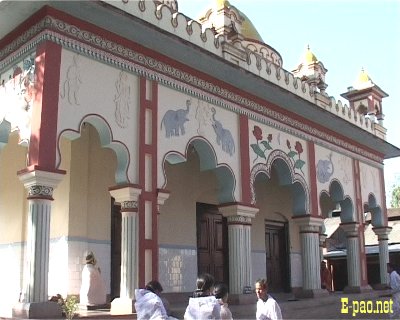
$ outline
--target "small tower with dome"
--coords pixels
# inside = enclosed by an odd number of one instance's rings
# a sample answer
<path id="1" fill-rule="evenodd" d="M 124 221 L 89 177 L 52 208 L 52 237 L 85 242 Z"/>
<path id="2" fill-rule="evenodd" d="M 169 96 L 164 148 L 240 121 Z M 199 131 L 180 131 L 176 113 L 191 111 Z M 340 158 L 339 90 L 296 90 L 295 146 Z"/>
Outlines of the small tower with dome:
<path id="1" fill-rule="evenodd" d="M 360 114 L 367 116 L 374 122 L 377 121 L 381 126 L 383 123 L 384 115 L 382 109 L 382 99 L 389 95 L 385 92 L 378 86 L 374 83 L 366 71 L 362 68 L 353 86 L 348 87 L 348 91 L 340 95 L 349 101 L 350 107 Z"/>
<path id="2" fill-rule="evenodd" d="M 299 77 L 302 81 L 306 81 L 311 86 L 315 89 L 318 88 L 321 94 L 326 95 L 325 91 L 328 86 L 325 81 L 325 76 L 328 70 L 324 66 L 322 62 L 318 60 L 314 53 L 311 51 L 308 45 L 307 48 L 297 68 L 292 71 L 295 77 Z"/>
<path id="3" fill-rule="evenodd" d="M 249 55 L 254 54 L 258 59 L 263 59 L 276 65 L 282 67 L 283 64 L 281 55 L 273 48 L 266 44 L 249 18 L 242 12 L 226 0 L 215 0 L 197 19 L 202 25 L 203 30 L 207 28 L 214 30 L 215 34 L 224 36 L 226 40 L 223 45 L 224 58 L 240 65 L 240 64 L 249 60 Z"/>

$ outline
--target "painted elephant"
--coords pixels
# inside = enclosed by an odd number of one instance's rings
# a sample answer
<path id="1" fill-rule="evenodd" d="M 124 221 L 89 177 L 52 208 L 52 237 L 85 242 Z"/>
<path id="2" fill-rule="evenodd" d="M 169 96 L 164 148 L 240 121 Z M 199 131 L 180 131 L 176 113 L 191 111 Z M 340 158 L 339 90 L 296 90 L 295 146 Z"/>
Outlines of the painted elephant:
<path id="1" fill-rule="evenodd" d="M 324 183 L 329 181 L 330 177 L 333 175 L 334 171 L 334 165 L 332 161 L 332 154 L 331 152 L 328 156 L 329 160 L 319 160 L 317 164 L 317 178 L 320 183 Z"/>
<path id="2" fill-rule="evenodd" d="M 225 152 L 229 153 L 230 157 L 235 151 L 235 145 L 231 132 L 227 129 L 223 128 L 223 127 L 220 121 L 214 120 L 213 125 L 212 125 L 217 136 L 217 141 L 218 145 L 222 145 L 222 150 Z"/>
<path id="3" fill-rule="evenodd" d="M 188 100 L 186 102 L 186 109 L 169 110 L 165 113 L 161 122 L 161 130 L 164 124 L 166 132 L 166 137 L 168 138 L 172 136 L 177 136 L 185 134 L 185 130 L 184 123 L 190 120 L 187 117 L 189 111 L 189 107 L 192 101 Z"/>

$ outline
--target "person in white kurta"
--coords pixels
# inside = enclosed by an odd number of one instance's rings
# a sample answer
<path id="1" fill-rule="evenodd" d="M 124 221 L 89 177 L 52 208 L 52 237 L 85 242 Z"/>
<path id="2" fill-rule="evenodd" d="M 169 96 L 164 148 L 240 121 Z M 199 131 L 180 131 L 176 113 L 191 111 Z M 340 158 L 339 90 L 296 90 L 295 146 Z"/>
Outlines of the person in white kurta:
<path id="1" fill-rule="evenodd" d="M 106 289 L 99 269 L 96 265 L 96 258 L 95 260 L 94 255 L 91 251 L 86 257 L 86 264 L 82 271 L 82 282 L 80 292 L 80 304 L 82 305 L 91 306 L 102 305 L 106 304 Z"/>
<path id="2" fill-rule="evenodd" d="M 389 284 L 392 290 L 393 308 L 393 312 L 390 316 L 395 319 L 400 319 L 400 275 L 395 271 L 394 267 L 391 263 L 387 263 L 387 270 L 389 274 Z"/>
<path id="3" fill-rule="evenodd" d="M 136 300 L 135 304 L 135 308 L 137 315 L 137 320 L 177 320 L 177 319 L 169 315 L 167 311 L 166 305 L 167 301 L 162 299 L 160 295 L 163 289 L 160 283 L 156 280 L 153 280 L 146 284 L 145 289 L 135 289 L 135 296 Z"/>
<path id="4" fill-rule="evenodd" d="M 278 320 L 282 319 L 281 309 L 275 299 L 272 298 L 267 292 L 268 285 L 266 279 L 261 279 L 256 282 L 255 287 L 256 294 L 258 299 L 257 303 L 256 320 Z"/>
<path id="5" fill-rule="evenodd" d="M 205 273 L 197 277 L 196 290 L 193 295 L 190 299 L 184 315 L 185 320 L 212 319 L 221 319 L 220 313 L 221 307 L 219 300 L 217 300 L 215 296 L 212 295 L 214 291 L 214 285 L 215 281 L 213 276 L 207 273 Z"/>

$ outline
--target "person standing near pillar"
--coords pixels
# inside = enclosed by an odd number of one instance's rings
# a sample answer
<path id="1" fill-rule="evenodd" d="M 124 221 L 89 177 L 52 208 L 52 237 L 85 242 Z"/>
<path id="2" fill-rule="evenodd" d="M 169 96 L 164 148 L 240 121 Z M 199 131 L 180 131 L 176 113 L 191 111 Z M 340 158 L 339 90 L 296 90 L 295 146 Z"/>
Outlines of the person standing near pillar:
<path id="1" fill-rule="evenodd" d="M 328 269 L 325 261 L 321 261 L 321 267 L 320 271 L 321 279 L 321 285 L 322 289 L 326 289 L 330 292 L 332 292 L 332 276 L 330 270 Z"/>
<path id="2" fill-rule="evenodd" d="M 391 314 L 391 318 L 395 319 L 399 319 L 400 317 L 400 276 L 395 269 L 393 264 L 391 263 L 387 263 L 387 270 L 389 274 L 389 284 L 392 290 L 393 306 L 393 313 Z"/>
<path id="3" fill-rule="evenodd" d="M 278 304 L 274 298 L 273 298 L 267 293 L 268 289 L 268 285 L 266 279 L 259 279 L 255 284 L 255 291 L 258 299 L 257 303 L 256 320 L 277 320 L 282 319 L 282 315 L 281 310 Z"/>

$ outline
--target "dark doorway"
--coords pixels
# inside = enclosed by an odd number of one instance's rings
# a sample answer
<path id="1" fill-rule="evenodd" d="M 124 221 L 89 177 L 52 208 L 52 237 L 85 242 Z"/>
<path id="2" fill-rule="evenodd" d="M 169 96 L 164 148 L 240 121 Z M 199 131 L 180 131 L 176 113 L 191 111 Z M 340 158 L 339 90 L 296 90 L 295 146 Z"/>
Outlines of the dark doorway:
<path id="1" fill-rule="evenodd" d="M 269 285 L 269 291 L 274 292 L 290 292 L 290 277 L 288 253 L 287 228 L 287 223 L 267 221 L 266 224 L 265 234 L 266 248 L 266 261 L 267 277 Z"/>
<path id="2" fill-rule="evenodd" d="M 212 274 L 217 282 L 229 283 L 228 270 L 228 249 L 227 245 L 228 241 L 227 232 L 227 224 L 226 219 L 219 212 L 217 207 L 213 205 L 203 204 L 198 203 L 196 208 L 197 216 L 197 239 L 198 261 L 198 270 L 199 274 L 206 272 Z"/>
<path id="3" fill-rule="evenodd" d="M 111 200 L 111 280 L 110 287 L 111 285 L 110 299 L 112 300 L 115 298 L 120 296 L 121 265 L 121 240 L 122 222 L 121 209 L 120 205 L 115 203 L 115 199 L 113 197 Z"/>

